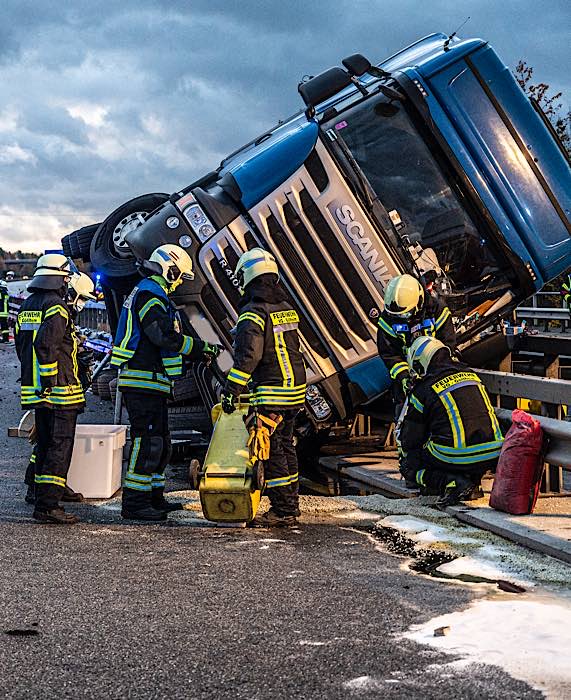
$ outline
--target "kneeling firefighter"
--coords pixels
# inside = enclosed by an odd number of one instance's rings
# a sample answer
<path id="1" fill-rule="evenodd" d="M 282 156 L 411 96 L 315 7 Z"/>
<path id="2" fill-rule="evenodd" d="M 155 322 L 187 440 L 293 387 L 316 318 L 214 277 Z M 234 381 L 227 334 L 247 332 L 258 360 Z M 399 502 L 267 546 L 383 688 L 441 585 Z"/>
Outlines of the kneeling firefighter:
<path id="1" fill-rule="evenodd" d="M 267 494 L 271 504 L 270 510 L 252 521 L 253 526 L 264 527 L 294 525 L 299 514 L 298 467 L 293 437 L 295 417 L 305 403 L 306 373 L 298 335 L 299 316 L 288 301 L 287 296 L 280 284 L 277 263 L 270 253 L 260 248 L 254 248 L 240 256 L 235 272 L 243 295 L 239 304 L 239 314 L 234 342 L 234 364 L 228 375 L 221 397 L 222 409 L 227 413 L 233 413 L 236 397 L 249 391 L 251 407 L 247 420 L 250 435 L 252 456 L 264 461 Z"/>
<path id="2" fill-rule="evenodd" d="M 69 259 L 59 254 L 47 254 L 39 257 L 33 278 L 27 288 L 31 294 L 20 307 L 15 326 L 16 350 L 21 363 L 21 403 L 23 409 L 34 409 L 36 436 L 34 489 L 35 501 L 34 518 L 46 523 L 71 524 L 78 522 L 77 515 L 66 513 L 59 503 L 63 497 L 72 454 L 78 413 L 83 409 L 85 398 L 78 374 L 77 355 L 77 342 L 70 311 L 65 300 L 68 283 L 72 275 Z"/>
<path id="3" fill-rule="evenodd" d="M 83 308 L 87 300 L 96 300 L 94 283 L 84 272 L 74 272 L 69 281 L 65 300 L 73 322 L 75 322 L 79 313 Z M 90 384 L 91 364 L 93 354 L 91 350 L 86 350 L 74 324 L 72 331 L 75 335 L 77 346 L 77 376 L 84 392 L 88 389 Z M 28 487 L 25 499 L 28 504 L 35 504 L 35 488 L 34 484 L 35 474 L 35 467 L 37 459 L 37 445 L 32 452 L 25 476 L 25 483 Z M 75 492 L 66 484 L 60 498 L 64 502 L 83 502 L 82 494 Z"/>
<path id="4" fill-rule="evenodd" d="M 400 429 L 399 442 L 404 455 L 401 459 L 401 471 L 407 480 L 415 481 L 421 486 L 436 490 L 440 495 L 437 505 L 443 508 L 469 497 L 485 472 L 496 467 L 503 441 L 502 433 L 485 387 L 477 375 L 466 365 L 452 359 L 450 349 L 437 339 L 421 337 L 414 341 L 408 353 L 408 366 L 415 383 L 408 397 L 407 409 Z"/>
<path id="5" fill-rule="evenodd" d="M 168 512 L 181 508 L 180 504 L 171 504 L 164 497 L 165 478 L 164 473 L 171 451 L 167 404 L 171 389 L 171 379 L 181 375 L 183 368 L 183 356 L 190 361 L 204 357 L 216 357 L 220 351 L 219 347 L 192 336 L 181 334 L 179 314 L 168 296 L 186 279 L 193 279 L 192 262 L 186 251 L 179 246 L 166 244 L 156 248 L 147 260 L 140 263 L 141 273 L 150 275 L 138 283 L 124 302 L 113 347 L 111 364 L 120 369 L 118 388 L 123 394 L 131 426 L 131 451 L 123 488 L 122 517 L 128 519 L 158 521 L 166 519 Z"/>
<path id="6" fill-rule="evenodd" d="M 386 365 L 392 380 L 393 398 L 397 418 L 403 405 L 408 382 L 410 378 L 409 369 L 406 361 L 408 349 L 416 338 L 422 336 L 436 337 L 453 351 L 456 347 L 456 336 L 449 308 L 435 295 L 426 291 L 420 282 L 412 275 L 404 274 L 391 279 L 385 291 L 384 300 L 384 308 L 379 317 L 378 324 L 377 343 L 379 355 Z"/>

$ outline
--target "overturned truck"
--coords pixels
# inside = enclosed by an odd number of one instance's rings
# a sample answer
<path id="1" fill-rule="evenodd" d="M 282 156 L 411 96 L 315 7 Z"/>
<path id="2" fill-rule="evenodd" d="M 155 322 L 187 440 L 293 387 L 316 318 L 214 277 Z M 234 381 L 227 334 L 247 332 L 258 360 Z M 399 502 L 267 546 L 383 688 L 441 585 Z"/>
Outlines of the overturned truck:
<path id="1" fill-rule="evenodd" d="M 460 40 L 433 33 L 375 66 L 358 54 L 297 86 L 306 108 L 228 156 L 216 170 L 169 196 L 159 193 L 140 196 L 118 207 L 104 222 L 72 233 L 63 240 L 65 251 L 88 262 L 101 277 L 111 324 L 115 325 L 123 299 L 139 278 L 134 259 L 147 257 L 156 246 L 168 242 L 184 246 L 195 262 L 195 279 L 178 288 L 174 300 L 193 329 L 204 338 L 225 345 L 222 367 L 231 367 L 232 330 L 237 318 L 238 287 L 233 271 L 241 252 L 259 245 L 270 250 L 277 259 L 293 304 L 300 311 L 302 344 L 308 368 L 306 431 L 328 431 L 333 424 L 350 424 L 357 412 L 390 415 L 384 395 L 391 379 L 376 351 L 376 321 L 387 282 L 397 273 L 430 274 L 452 313 L 469 361 L 481 366 L 487 357 L 501 357 L 502 337 L 476 342 L 482 332 L 571 265 L 571 173 L 569 157 L 538 105 L 528 99 L 491 47 L 481 39 Z M 191 380 L 194 399 L 188 411 L 180 410 L 182 420 L 208 422 L 207 408 L 216 400 L 216 379 L 206 367 L 197 367 Z"/>

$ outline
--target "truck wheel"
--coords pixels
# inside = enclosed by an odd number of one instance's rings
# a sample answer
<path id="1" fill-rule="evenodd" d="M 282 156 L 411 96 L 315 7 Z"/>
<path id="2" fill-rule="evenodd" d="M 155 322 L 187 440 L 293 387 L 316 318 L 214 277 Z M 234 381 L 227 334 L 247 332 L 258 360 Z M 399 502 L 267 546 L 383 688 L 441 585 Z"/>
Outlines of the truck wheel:
<path id="1" fill-rule="evenodd" d="M 205 432 L 209 433 L 212 429 L 212 423 L 209 413 L 203 404 L 198 405 L 169 407 L 168 411 L 169 417 L 169 426 L 171 430 L 182 429 L 195 430 L 199 432 Z"/>
<path id="2" fill-rule="evenodd" d="M 125 236 L 143 223 L 143 217 L 168 200 L 169 196 L 163 193 L 155 193 L 140 196 L 121 205 L 104 220 L 97 229 L 91 241 L 90 248 L 90 259 L 95 270 L 103 275 L 108 286 L 117 292 L 127 294 L 140 278 L 138 274 L 134 258 L 125 240 Z"/>
<path id="3" fill-rule="evenodd" d="M 172 393 L 174 402 L 178 402 L 184 400 L 195 399 L 199 397 L 199 392 L 196 380 L 190 372 L 187 376 L 174 380 Z"/>
<path id="4" fill-rule="evenodd" d="M 252 468 L 252 483 L 256 490 L 262 491 L 264 487 L 265 481 L 264 471 L 264 467 L 262 462 L 258 461 Z"/>
<path id="5" fill-rule="evenodd" d="M 97 230 L 101 224 L 99 223 L 80 228 L 75 232 L 80 256 L 85 263 L 90 262 L 90 252 L 91 242 Z"/>

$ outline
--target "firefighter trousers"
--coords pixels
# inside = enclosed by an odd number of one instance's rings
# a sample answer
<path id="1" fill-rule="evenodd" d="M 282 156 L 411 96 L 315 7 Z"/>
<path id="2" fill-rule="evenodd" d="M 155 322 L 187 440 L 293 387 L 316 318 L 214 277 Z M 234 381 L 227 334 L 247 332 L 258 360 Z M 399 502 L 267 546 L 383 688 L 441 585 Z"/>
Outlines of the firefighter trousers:
<path id="1" fill-rule="evenodd" d="M 265 493 L 269 498 L 273 510 L 280 516 L 299 515 L 299 481 L 297 456 L 293 438 L 295 419 L 299 409 L 291 409 L 287 410 L 259 408 L 259 413 L 266 415 L 276 414 L 281 415 L 283 419 L 270 438 L 270 455 L 269 460 L 265 462 Z"/>
<path id="2" fill-rule="evenodd" d="M 483 462 L 460 464 L 449 463 L 438 460 L 426 449 L 409 451 L 401 462 L 400 471 L 406 479 L 428 488 L 437 490 L 443 493 L 447 484 L 458 476 L 470 479 L 475 485 L 479 484 L 483 475 L 488 469 L 495 470 L 497 463 L 497 458 Z"/>
<path id="3" fill-rule="evenodd" d="M 35 507 L 37 511 L 45 511 L 57 508 L 63 494 L 72 457 L 78 413 L 77 409 L 42 408 L 35 408 L 35 421 L 37 440 L 35 451 Z"/>
<path id="4" fill-rule="evenodd" d="M 171 456 L 171 443 L 168 422 L 167 397 L 157 392 L 156 395 L 134 391 L 123 393 L 131 427 L 131 447 L 127 470 L 123 485 L 123 510 L 134 511 L 160 504 L 163 498 L 165 482 L 164 472 Z"/>
<path id="5" fill-rule="evenodd" d="M 0 316 L 0 342 L 5 343 L 9 343 L 9 332 L 8 317 L 4 316 Z"/>

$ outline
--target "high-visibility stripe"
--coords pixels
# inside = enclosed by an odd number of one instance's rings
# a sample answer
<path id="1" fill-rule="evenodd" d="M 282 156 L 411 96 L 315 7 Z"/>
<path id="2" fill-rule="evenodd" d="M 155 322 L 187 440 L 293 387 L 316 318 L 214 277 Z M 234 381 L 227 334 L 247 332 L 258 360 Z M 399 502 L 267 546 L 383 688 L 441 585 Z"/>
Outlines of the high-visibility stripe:
<path id="1" fill-rule="evenodd" d="M 503 439 L 497 440 L 466 446 L 462 448 L 455 448 L 450 446 L 444 445 L 430 441 L 436 451 L 452 456 L 459 455 L 464 456 L 476 453 L 480 453 L 494 451 L 500 449 L 503 443 Z"/>
<path id="2" fill-rule="evenodd" d="M 158 474 L 154 473 L 156 474 L 152 474 L 152 484 L 153 488 L 161 487 L 164 486 L 165 482 L 165 478 L 164 474 Z"/>
<path id="3" fill-rule="evenodd" d="M 398 362 L 393 365 L 389 372 L 390 376 L 393 380 L 396 380 L 400 374 L 404 372 L 408 372 L 408 363 L 404 362 Z"/>
<path id="4" fill-rule="evenodd" d="M 441 461 L 452 464 L 469 464 L 482 462 L 498 458 L 501 451 L 501 446 L 495 449 L 481 452 L 476 452 L 468 454 L 463 454 L 462 450 L 458 450 L 456 454 L 448 454 L 441 451 L 430 441 L 429 441 L 426 446 L 429 452 L 435 457 Z"/>
<path id="5" fill-rule="evenodd" d="M 57 360 L 56 362 L 45 364 L 40 364 L 39 367 L 40 376 L 43 377 L 55 376 L 58 372 L 58 365 Z"/>
<path id="6" fill-rule="evenodd" d="M 276 354 L 282 375 L 283 381 L 283 387 L 292 387 L 294 380 L 294 374 L 285 339 L 283 332 L 275 332 L 274 328 L 274 342 Z"/>
<path id="7" fill-rule="evenodd" d="M 421 469 L 416 472 L 416 481 L 419 485 L 424 486 L 425 486 L 424 477 L 426 470 L 427 469 Z"/>
<path id="8" fill-rule="evenodd" d="M 53 475 L 35 475 L 34 480 L 36 484 L 53 484 L 57 486 L 65 487 L 66 483 L 66 479 L 65 478 Z"/>
<path id="9" fill-rule="evenodd" d="M 229 372 L 227 376 L 228 381 L 231 381 L 241 386 L 245 386 L 251 378 L 251 375 L 235 368 L 232 368 Z"/>
<path id="10" fill-rule="evenodd" d="M 133 446 L 130 458 L 128 471 L 133 472 L 136 465 L 137 460 L 140 449 L 141 441 L 141 437 L 136 437 L 133 442 Z"/>
<path id="11" fill-rule="evenodd" d="M 447 393 L 439 396 L 444 406 L 448 416 L 453 436 L 454 446 L 457 447 L 464 447 L 466 443 L 465 440 L 465 433 L 459 410 L 455 401 L 449 393 Z"/>
<path id="12" fill-rule="evenodd" d="M 434 325 L 436 332 L 443 326 L 446 321 L 451 315 L 451 313 L 448 307 L 445 307 L 439 316 L 436 320 Z"/>
<path id="13" fill-rule="evenodd" d="M 380 328 L 381 328 L 389 335 L 396 338 L 397 336 L 396 332 L 393 329 L 381 316 L 378 321 L 378 324 Z"/>
<path id="14" fill-rule="evenodd" d="M 265 319 L 257 314 L 253 312 L 244 312 L 239 316 L 237 321 L 237 325 L 242 321 L 248 320 L 253 322 L 257 324 L 262 330 L 265 330 Z"/>
<path id="15" fill-rule="evenodd" d="M 140 491 L 144 492 L 148 492 L 152 491 L 152 484 L 150 483 L 145 484 L 139 483 L 130 479 L 125 478 L 123 487 L 128 489 Z"/>
<path id="16" fill-rule="evenodd" d="M 273 479 L 268 479 L 265 483 L 266 488 L 273 488 L 282 486 L 286 486 L 296 482 L 299 477 L 297 471 L 295 474 Z"/>
<path id="17" fill-rule="evenodd" d="M 124 379 L 120 378 L 118 384 L 118 389 L 120 390 L 124 388 L 146 389 L 162 393 L 169 394 L 171 389 L 170 384 L 166 386 L 157 382 L 152 382 L 148 380 L 141 380 L 133 378 L 131 379 Z"/>
<path id="18" fill-rule="evenodd" d="M 65 320 L 69 320 L 69 313 L 63 306 L 59 304 L 49 308 L 44 314 L 44 320 L 45 320 L 55 315 L 61 315 Z"/>
<path id="19" fill-rule="evenodd" d="M 156 305 L 159 306 L 166 314 L 166 309 L 162 301 L 158 298 L 154 297 L 145 303 L 139 312 L 139 317 L 141 321 L 142 321 L 151 308 Z"/>
<path id="20" fill-rule="evenodd" d="M 487 409 L 494 432 L 495 440 L 503 440 L 503 436 L 497 417 L 493 408 L 486 390 L 484 386 L 481 383 L 478 388 L 479 388 L 481 394 Z"/>
<path id="21" fill-rule="evenodd" d="M 410 403 L 418 412 L 423 413 L 424 409 L 423 405 L 414 395 L 410 395 L 409 397 L 409 401 Z"/>
<path id="22" fill-rule="evenodd" d="M 193 338 L 189 336 L 184 336 L 184 339 L 180 350 L 180 354 L 184 355 L 188 355 L 192 351 L 193 345 Z"/>

